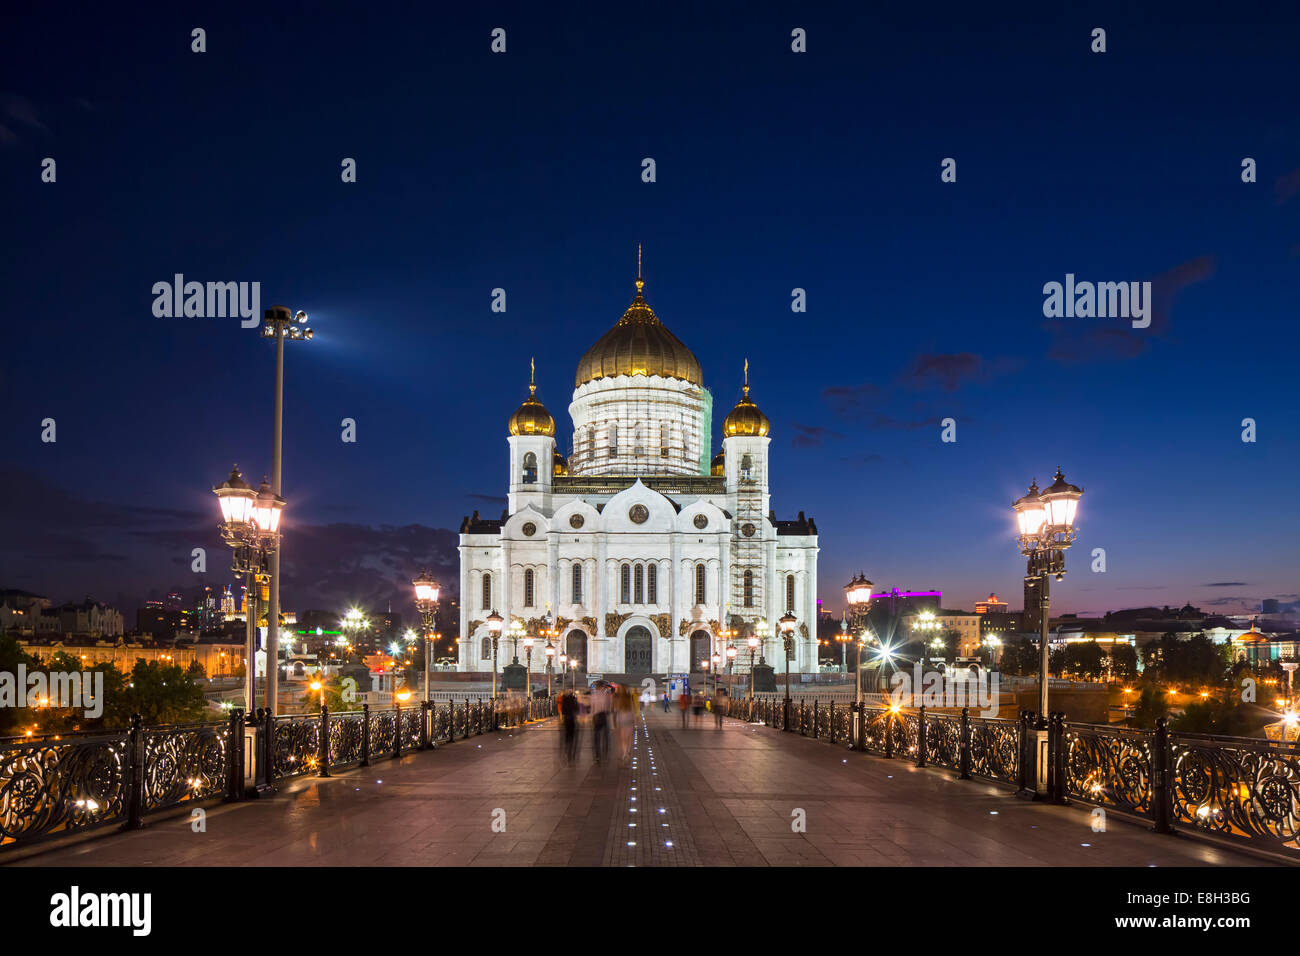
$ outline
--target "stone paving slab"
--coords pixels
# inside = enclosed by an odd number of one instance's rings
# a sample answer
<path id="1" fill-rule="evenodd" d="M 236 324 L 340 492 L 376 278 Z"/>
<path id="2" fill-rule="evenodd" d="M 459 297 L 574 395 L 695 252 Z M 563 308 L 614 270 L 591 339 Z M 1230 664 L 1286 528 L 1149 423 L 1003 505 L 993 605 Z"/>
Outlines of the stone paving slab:
<path id="1" fill-rule="evenodd" d="M 564 760 L 559 723 L 553 720 L 465 740 L 336 776 L 285 781 L 272 798 L 207 808 L 207 832 L 193 833 L 188 816 L 152 821 L 141 831 L 110 834 L 15 861 L 12 866 L 946 866 L 1268 866 L 1256 857 L 1186 838 L 1155 835 L 1142 826 L 1112 819 L 1106 833 L 1093 833 L 1087 809 L 1047 806 L 1016 799 L 1010 789 L 979 781 L 960 781 L 951 772 L 850 752 L 842 747 L 728 719 L 716 730 L 712 718 L 684 730 L 677 715 L 650 709 L 636 721 L 630 759 L 621 763 L 613 753 L 601 765 L 592 761 L 590 732 L 584 733 L 576 763 Z M 801 831 L 792 827 L 799 810 L 805 823 Z M 492 825 L 504 815 L 504 831 Z"/>

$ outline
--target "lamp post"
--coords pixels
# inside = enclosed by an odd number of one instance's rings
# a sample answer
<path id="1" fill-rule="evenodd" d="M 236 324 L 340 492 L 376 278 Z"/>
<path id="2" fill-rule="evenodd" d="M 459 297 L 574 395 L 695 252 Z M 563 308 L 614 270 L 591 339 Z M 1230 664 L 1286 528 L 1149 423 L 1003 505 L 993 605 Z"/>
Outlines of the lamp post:
<path id="1" fill-rule="evenodd" d="M 911 626 L 915 636 L 918 636 L 916 632 L 920 632 L 919 637 L 922 646 L 921 661 L 922 668 L 924 671 L 926 648 L 929 642 L 929 636 L 939 630 L 943 626 L 937 618 L 934 611 L 925 610 L 920 612 L 912 622 Z"/>
<path id="2" fill-rule="evenodd" d="M 567 665 L 568 659 L 567 655 L 562 653 L 558 658 L 561 680 L 561 688 L 562 692 L 567 689 L 567 682 L 568 672 Z"/>
<path id="3" fill-rule="evenodd" d="M 259 585 L 267 580 L 270 556 L 278 549 L 280 513 L 285 501 L 272 493 L 266 481 L 256 492 L 245 482 L 235 465 L 228 480 L 212 489 L 218 500 L 222 515 L 221 531 L 223 539 L 233 550 L 232 569 L 238 577 L 245 578 L 246 648 L 246 663 L 245 712 L 251 715 L 256 705 L 255 682 Z M 274 701 L 275 681 L 268 679 L 267 707 Z M 273 665 L 277 659 L 268 657 L 268 664 Z M 268 675 L 274 674 L 274 667 L 268 666 Z"/>
<path id="4" fill-rule="evenodd" d="M 857 668 L 855 672 L 855 706 L 860 708 L 862 704 L 862 689 L 861 685 L 862 665 L 862 642 L 861 635 L 870 605 L 873 583 L 860 571 L 844 588 L 846 599 L 846 615 L 849 633 L 858 635 L 859 651 L 857 657 Z"/>
<path id="5" fill-rule="evenodd" d="M 546 658 L 547 678 L 547 696 L 548 700 L 553 697 L 552 690 L 552 667 L 556 652 L 556 649 L 549 638 L 544 649 Z"/>
<path id="6" fill-rule="evenodd" d="M 722 658 L 719 653 L 714 652 L 710 658 L 712 666 L 713 678 L 713 690 L 715 697 L 718 690 L 721 667 L 720 667 Z"/>
<path id="7" fill-rule="evenodd" d="M 498 645 L 504 619 L 494 610 L 486 619 L 489 630 L 492 646 L 492 697 L 494 702 L 497 694 Z M 493 709 L 495 714 L 495 702 Z"/>
<path id="8" fill-rule="evenodd" d="M 284 343 L 286 339 L 309 340 L 313 337 L 313 330 L 305 325 L 308 317 L 305 311 L 292 312 L 285 306 L 277 305 L 265 311 L 262 337 L 274 338 L 276 343 L 272 467 L 270 492 L 283 506 L 282 489 L 282 439 L 283 409 Z M 278 656 L 280 597 L 280 549 L 278 545 L 270 553 L 270 583 L 267 642 L 268 671 L 267 692 L 267 706 L 273 716 L 278 711 Z"/>
<path id="9" fill-rule="evenodd" d="M 441 588 L 428 571 L 422 571 L 412 582 L 415 592 L 415 605 L 421 619 L 425 650 L 424 685 L 424 699 L 426 703 L 430 700 L 431 638 Z"/>
<path id="10" fill-rule="evenodd" d="M 726 648 L 727 668 L 728 681 L 727 682 L 728 698 L 730 699 L 732 695 L 734 675 L 734 662 L 738 652 L 734 643 L 729 643 Z"/>
<path id="11" fill-rule="evenodd" d="M 531 698 L 531 655 L 536 638 L 530 634 L 522 639 L 526 652 L 526 677 L 524 691 L 524 696 L 526 701 Z"/>
<path id="12" fill-rule="evenodd" d="M 790 695 L 790 661 L 794 648 L 794 631 L 797 620 L 793 615 L 787 612 L 778 621 L 782 635 L 785 654 L 785 697 L 783 707 L 783 730 L 789 730 L 791 700 Z"/>
<path id="13" fill-rule="evenodd" d="M 749 695 L 750 700 L 753 701 L 754 691 L 754 657 L 760 642 L 757 634 L 751 633 L 747 639 L 750 660 Z"/>
<path id="14" fill-rule="evenodd" d="M 1053 484 L 1040 493 L 1035 481 L 1031 483 L 1027 493 L 1012 504 L 1018 526 L 1018 538 L 1022 554 L 1027 557 L 1026 583 L 1039 588 L 1040 624 L 1039 711 L 1036 727 L 1036 789 L 1022 791 L 1022 795 L 1041 799 L 1047 796 L 1048 754 L 1050 600 L 1049 581 L 1053 574 L 1059 582 L 1065 574 L 1064 551 L 1070 547 L 1076 537 L 1075 518 L 1082 489 L 1066 482 L 1059 467 Z"/>

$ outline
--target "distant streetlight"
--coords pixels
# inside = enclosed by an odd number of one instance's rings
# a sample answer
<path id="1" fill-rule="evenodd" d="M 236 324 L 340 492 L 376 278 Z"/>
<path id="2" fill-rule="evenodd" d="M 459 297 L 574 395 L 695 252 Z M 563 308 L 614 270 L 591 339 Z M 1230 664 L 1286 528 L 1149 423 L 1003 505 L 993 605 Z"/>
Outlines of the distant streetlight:
<path id="1" fill-rule="evenodd" d="M 787 612 L 778 622 L 782 635 L 785 654 L 785 689 L 783 729 L 789 731 L 791 702 L 790 693 L 790 660 L 793 654 L 794 646 L 794 632 L 797 620 L 793 615 Z"/>
<path id="2" fill-rule="evenodd" d="M 430 699 L 430 683 L 432 635 L 440 592 L 440 587 L 429 571 L 422 571 L 412 582 L 415 593 L 415 605 L 421 619 L 425 653 L 424 682 L 424 698 L 427 703 Z"/>
<path id="3" fill-rule="evenodd" d="M 531 656 L 533 647 L 536 641 L 535 637 L 531 635 L 527 635 L 522 639 L 526 652 L 526 683 L 524 691 L 525 700 L 531 699 Z"/>
<path id="4" fill-rule="evenodd" d="M 864 573 L 860 571 L 844 588 L 846 600 L 846 613 L 847 629 L 850 635 L 856 638 L 858 643 L 857 666 L 855 673 L 855 711 L 860 711 L 863 705 L 862 696 L 862 659 L 863 633 L 869 610 L 873 583 L 865 577 Z M 855 741 L 855 749 L 861 749 L 861 741 Z"/>
<path id="5" fill-rule="evenodd" d="M 552 666 L 556 653 L 556 649 L 553 643 L 548 639 L 544 649 L 547 665 L 547 698 L 549 699 L 553 696 L 552 691 Z"/>
<path id="6" fill-rule="evenodd" d="M 504 619 L 494 610 L 487 616 L 486 621 L 489 631 L 492 647 L 492 664 L 493 668 L 492 681 L 492 697 L 494 701 L 497 694 L 498 646 Z M 493 710 L 495 715 L 495 704 Z"/>
<path id="7" fill-rule="evenodd" d="M 1040 798 L 1047 795 L 1047 747 L 1049 704 L 1050 577 L 1062 580 L 1065 573 L 1064 551 L 1070 547 L 1076 537 L 1075 520 L 1082 489 L 1066 482 L 1059 467 L 1053 484 L 1040 493 L 1035 481 L 1031 483 L 1027 493 L 1012 504 L 1017 519 L 1019 544 L 1023 555 L 1027 557 L 1026 583 L 1039 588 L 1040 622 L 1039 712 L 1036 726 L 1037 744 L 1035 751 L 1037 769 L 1035 790 L 1026 790 L 1025 794 Z"/>
<path id="8" fill-rule="evenodd" d="M 752 702 L 754 693 L 754 657 L 760 643 L 758 636 L 752 632 L 748 637 L 746 642 L 749 649 L 750 664 L 749 689 L 749 697 Z"/>

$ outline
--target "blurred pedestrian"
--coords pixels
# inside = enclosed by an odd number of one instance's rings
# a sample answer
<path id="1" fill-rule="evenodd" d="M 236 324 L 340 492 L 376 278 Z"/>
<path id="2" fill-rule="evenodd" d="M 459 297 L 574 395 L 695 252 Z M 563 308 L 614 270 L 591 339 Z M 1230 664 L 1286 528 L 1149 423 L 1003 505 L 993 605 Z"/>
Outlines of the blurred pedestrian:
<path id="1" fill-rule="evenodd" d="M 612 708 L 612 700 L 611 687 L 607 684 L 598 684 L 592 687 L 590 698 L 591 703 L 594 763 L 599 764 L 602 758 L 607 755 L 609 748 L 609 725 Z"/>
<path id="2" fill-rule="evenodd" d="M 580 706 L 576 693 L 567 690 L 560 696 L 560 709 L 563 725 L 563 743 L 566 761 L 571 764 L 576 761 L 578 746 L 578 719 Z"/>
<path id="3" fill-rule="evenodd" d="M 670 698 L 669 693 L 666 689 L 662 697 L 662 703 L 663 711 L 665 714 L 669 712 L 670 706 Z"/>
<path id="4" fill-rule="evenodd" d="M 694 717 L 694 723 L 698 726 L 706 706 L 706 700 L 702 691 L 696 693 L 693 698 L 691 703 L 691 707 Z"/>
<path id="5" fill-rule="evenodd" d="M 712 710 L 715 717 L 715 729 L 721 729 L 723 724 L 723 719 L 729 708 L 729 700 L 723 691 L 719 690 L 714 693 L 712 704 Z"/>
<path id="6" fill-rule="evenodd" d="M 630 688 L 620 687 L 616 693 L 614 702 L 620 765 L 626 764 L 629 760 L 632 748 L 634 724 L 634 711 L 636 704 L 636 695 Z"/>
<path id="7" fill-rule="evenodd" d="M 678 704 L 681 715 L 683 729 L 688 728 L 688 717 L 691 706 L 691 696 L 687 690 L 684 689 L 678 698 Z"/>

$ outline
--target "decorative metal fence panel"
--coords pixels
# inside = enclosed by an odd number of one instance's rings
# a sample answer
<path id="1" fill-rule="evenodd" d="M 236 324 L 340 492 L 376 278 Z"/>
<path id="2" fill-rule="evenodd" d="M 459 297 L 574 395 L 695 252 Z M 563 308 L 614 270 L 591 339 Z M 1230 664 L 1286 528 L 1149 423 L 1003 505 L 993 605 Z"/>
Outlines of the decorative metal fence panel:
<path id="1" fill-rule="evenodd" d="M 315 716 L 283 716 L 274 719 L 274 740 L 272 746 L 272 770 L 275 778 L 286 778 L 317 771 L 319 762 L 320 746 L 319 740 L 320 718 Z"/>
<path id="2" fill-rule="evenodd" d="M 361 762 L 363 758 L 363 739 L 365 715 L 363 711 L 355 711 L 329 715 L 329 750 L 330 768 L 343 767 Z"/>
<path id="3" fill-rule="evenodd" d="M 1300 848 L 1300 746 L 1244 739 L 1170 734 L 1172 823 L 1195 827 L 1219 835 L 1247 840 L 1275 850 L 1294 851 Z"/>
<path id="4" fill-rule="evenodd" d="M 230 729 L 228 724 L 203 724 L 199 725 L 144 729 L 145 767 L 143 785 L 143 811 L 148 812 L 167 808 L 184 802 L 205 799 L 224 794 L 227 784 L 227 766 Z"/>
<path id="5" fill-rule="evenodd" d="M 371 711 L 370 716 L 370 746 L 372 755 L 385 755 L 393 751 L 396 738 L 396 722 L 394 712 L 390 711 Z"/>
<path id="6" fill-rule="evenodd" d="M 1153 732 L 1078 723 L 1065 725 L 1063 744 L 1063 785 L 1066 795 L 1099 805 L 1146 817 L 1153 817 Z"/>
<path id="7" fill-rule="evenodd" d="M 927 759 L 931 764 L 960 771 L 961 739 L 962 735 L 961 718 L 943 714 L 927 713 L 925 717 Z"/>
<path id="8" fill-rule="evenodd" d="M 976 717 L 970 717 L 970 774 L 1012 784 L 1018 783 L 1021 746 L 1019 721 Z"/>
<path id="9" fill-rule="evenodd" d="M 127 730 L 100 734 L 73 734 L 31 739 L 15 738 L 0 740 L 0 847 L 56 833 L 69 833 L 125 818 L 127 806 L 127 777 L 129 738 Z"/>

